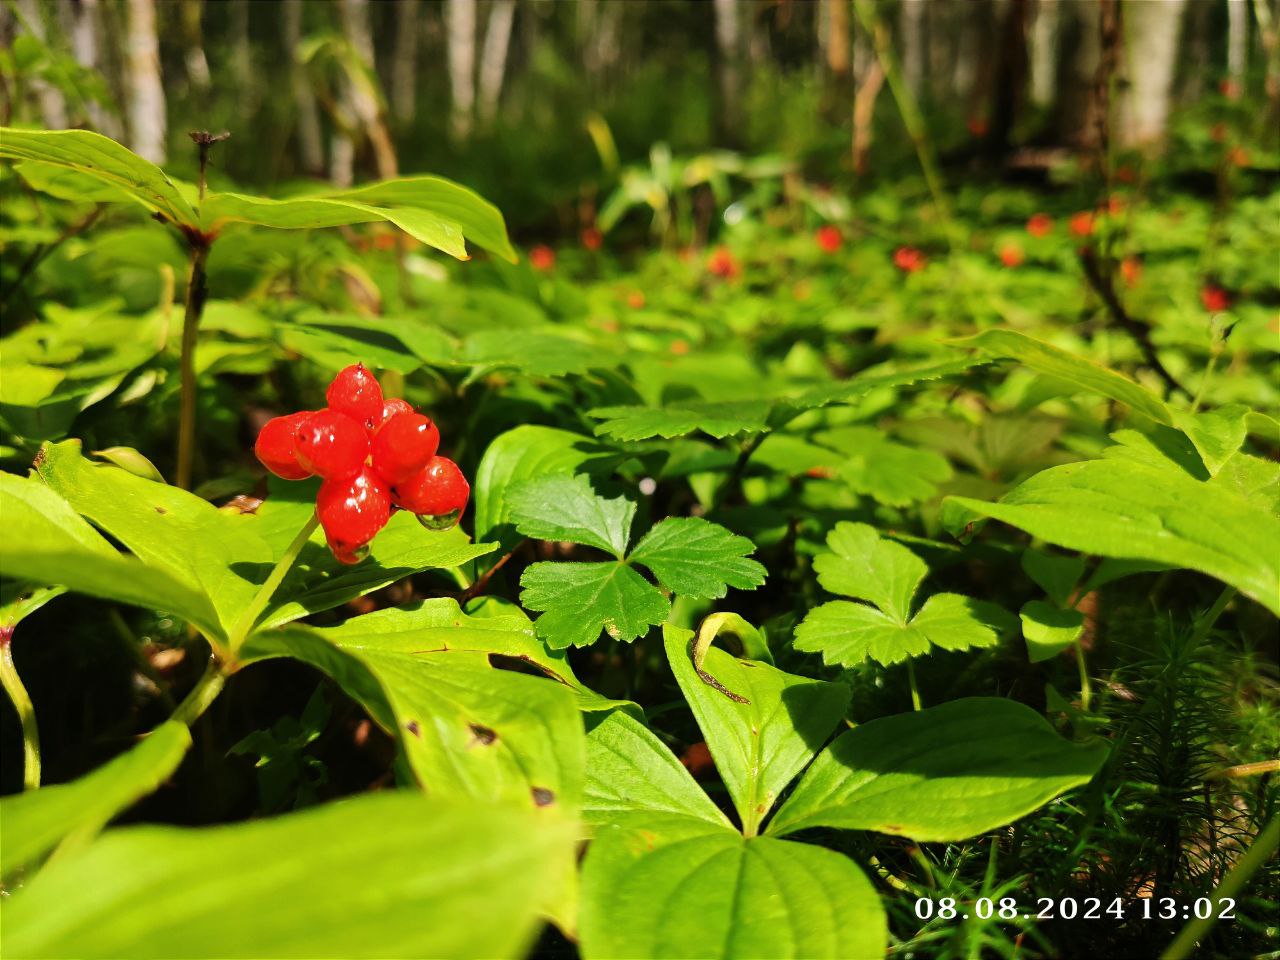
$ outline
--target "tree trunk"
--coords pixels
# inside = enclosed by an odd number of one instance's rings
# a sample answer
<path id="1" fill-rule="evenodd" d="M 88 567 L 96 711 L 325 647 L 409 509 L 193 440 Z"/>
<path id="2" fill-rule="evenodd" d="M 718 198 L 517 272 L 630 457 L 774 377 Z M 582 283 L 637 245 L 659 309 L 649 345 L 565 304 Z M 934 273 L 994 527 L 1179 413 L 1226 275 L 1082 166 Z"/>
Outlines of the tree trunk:
<path id="1" fill-rule="evenodd" d="M 324 170 L 324 154 L 318 109 L 314 92 L 304 66 L 298 61 L 298 49 L 302 39 L 302 24 L 303 0 L 283 0 L 283 35 L 290 62 L 291 83 L 296 107 L 298 146 L 302 168 L 310 175 L 321 176 Z"/>
<path id="2" fill-rule="evenodd" d="M 346 105 L 357 122 L 357 127 L 372 144 L 378 176 L 384 179 L 398 175 L 398 165 L 393 145 L 377 94 L 374 49 L 367 0 L 340 0 L 339 9 L 344 34 L 354 54 L 359 60 L 360 71 L 349 70 L 344 85 Z"/>
<path id="3" fill-rule="evenodd" d="M 195 90 L 205 90 L 209 88 L 211 81 L 210 73 L 202 42 L 202 26 L 203 0 L 182 0 L 181 11 L 186 48 L 184 56 L 184 60 L 188 81 Z"/>
<path id="4" fill-rule="evenodd" d="M 36 97 L 44 125 L 50 129 L 63 129 L 67 127 L 67 110 L 65 98 L 57 87 L 40 77 L 33 77 L 30 81 L 30 86 Z M 37 0 L 19 0 L 18 6 L 19 22 L 23 25 L 43 44 L 47 44 L 47 28 L 43 18 L 42 4 Z"/>
<path id="5" fill-rule="evenodd" d="M 1129 45 L 1129 85 L 1123 100 L 1120 142 L 1127 147 L 1151 146 L 1163 139 L 1171 100 L 1171 89 L 1178 57 L 1179 36 L 1186 0 L 1164 0 L 1160 3 L 1139 3 L 1126 6 L 1126 15 L 1130 25 L 1125 35 Z"/>
<path id="6" fill-rule="evenodd" d="M 391 97 L 393 114 L 398 122 L 408 125 L 413 120 L 416 106 L 418 43 L 419 31 L 419 0 L 397 0 L 395 12 L 396 33 L 391 74 Z"/>
<path id="7" fill-rule="evenodd" d="M 478 113 L 481 122 L 489 126 L 495 119 L 506 70 L 509 46 L 515 9 L 515 0 L 494 0 L 490 10 L 482 51 L 480 67 Z"/>
<path id="8" fill-rule="evenodd" d="M 60 13 L 65 33 L 70 40 L 73 56 L 80 66 L 96 73 L 104 73 L 104 66 L 101 61 L 99 39 L 104 28 L 101 18 L 98 0 L 60 0 Z M 118 118 L 95 99 L 85 98 L 84 103 L 86 117 L 92 129 L 118 140 L 121 133 Z"/>
<path id="9" fill-rule="evenodd" d="M 1243 92 L 1247 63 L 1248 15 L 1247 0 L 1227 0 L 1228 26 L 1227 57 L 1227 70 L 1229 78 L 1235 86 L 1235 94 L 1239 97 Z"/>
<path id="10" fill-rule="evenodd" d="M 448 44 L 448 64 L 451 93 L 451 128 L 454 139 L 464 143 L 470 136 L 472 130 L 475 95 L 476 0 L 447 0 L 446 13 Z"/>
<path id="11" fill-rule="evenodd" d="M 923 87 L 925 59 L 924 24 L 926 6 L 924 0 L 901 0 L 900 15 L 900 25 L 902 49 L 902 69 L 904 81 L 914 97 L 919 100 Z"/>
<path id="12" fill-rule="evenodd" d="M 1030 56 L 1029 61 L 1031 102 L 1037 107 L 1047 109 L 1053 105 L 1056 92 L 1058 39 L 1060 16 L 1059 0 L 1036 0 L 1030 40 Z"/>
<path id="13" fill-rule="evenodd" d="M 718 71 L 722 110 L 722 125 L 727 133 L 735 128 L 738 114 L 740 76 L 739 47 L 740 37 L 738 0 L 714 0 L 715 32 L 718 55 Z"/>
<path id="14" fill-rule="evenodd" d="M 130 140 L 133 151 L 158 165 L 166 160 L 166 99 L 161 81 L 155 18 L 154 0 L 128 0 L 128 67 L 129 83 L 128 112 Z"/>

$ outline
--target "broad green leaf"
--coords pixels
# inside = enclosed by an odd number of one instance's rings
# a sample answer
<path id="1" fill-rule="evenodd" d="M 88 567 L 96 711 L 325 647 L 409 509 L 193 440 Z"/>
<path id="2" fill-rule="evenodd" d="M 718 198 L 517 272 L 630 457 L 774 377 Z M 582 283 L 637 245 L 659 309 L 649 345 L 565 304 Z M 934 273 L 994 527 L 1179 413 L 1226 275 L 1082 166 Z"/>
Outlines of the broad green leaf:
<path id="1" fill-rule="evenodd" d="M 581 946 L 585 960 L 624 958 L 830 958 L 834 960 L 883 957 L 887 944 L 887 923 L 876 890 L 850 859 L 824 848 L 765 837 L 748 839 L 723 830 L 657 844 L 641 832 L 611 830 L 593 840 L 584 865 Z"/>
<path id="2" fill-rule="evenodd" d="M 34 161 L 71 169 L 110 185 L 176 224 L 196 226 L 197 216 L 178 188 L 160 168 L 107 137 L 89 131 L 77 130 L 48 131 L 0 128 L 0 158 Z"/>
<path id="3" fill-rule="evenodd" d="M 542 613 L 535 623 L 538 635 L 556 649 L 593 644 L 603 631 L 615 640 L 630 642 L 647 633 L 650 627 L 663 622 L 670 611 L 670 603 L 662 593 L 632 568 L 622 562 L 576 563 L 539 562 L 528 566 L 521 578 L 521 602 L 525 607 Z"/>
<path id="4" fill-rule="evenodd" d="M 883 665 L 890 665 L 929 652 L 929 641 L 923 632 L 908 625 L 900 624 L 877 609 L 866 604 L 837 600 L 813 608 L 796 628 L 794 646 L 799 652 L 821 652 L 825 663 L 854 666 L 869 658 Z"/>
<path id="5" fill-rule="evenodd" d="M 624 406 L 600 407 L 587 412 L 589 416 L 604 421 L 595 428 L 596 434 L 621 441 L 633 441 L 657 437 L 670 438 L 700 431 L 716 438 L 747 432 L 758 433 L 766 430 L 770 407 L 766 401 L 690 401 L 663 407 Z"/>
<path id="6" fill-rule="evenodd" d="M 813 388 L 793 397 L 784 397 L 777 400 L 778 407 L 791 413 L 845 403 L 853 403 L 875 390 L 901 386 L 908 386 L 964 373 L 981 363 L 968 358 L 938 362 L 918 367 L 901 370 L 870 369 L 859 372 L 848 380 Z"/>
<path id="7" fill-rule="evenodd" d="M 1075 609 L 1065 609 L 1037 600 L 1026 603 L 1020 612 L 1023 633 L 1030 661 L 1034 663 L 1049 660 L 1076 642 L 1083 632 L 1084 615 Z"/>
<path id="8" fill-rule="evenodd" d="M 791 675 L 761 661 L 741 660 L 714 646 L 706 650 L 704 659 L 696 656 L 693 632 L 668 625 L 663 628 L 667 660 L 693 712 L 743 824 L 755 828 L 765 817 L 782 791 L 819 750 L 842 719 L 849 702 L 848 686 Z"/>
<path id="9" fill-rule="evenodd" d="M 0 584 L 0 630 L 7 630 L 12 634 L 18 624 L 50 602 L 66 592 L 66 587 L 33 587 L 20 583 Z"/>
<path id="10" fill-rule="evenodd" d="M 222 636 L 230 635 L 243 609 L 271 569 L 271 550 L 253 530 L 253 517 L 226 514 L 194 494 L 138 477 L 117 467 L 89 462 L 81 456 L 79 440 L 43 446 L 34 466 L 40 478 L 84 516 L 116 538 L 148 566 L 164 572 L 206 596 L 218 614 Z"/>
<path id="11" fill-rule="evenodd" d="M 99 178 L 93 174 L 82 172 L 75 168 L 34 161 L 22 161 L 14 164 L 14 168 L 30 186 L 39 191 L 58 198 L 78 203 L 133 202 L 138 199 L 128 188 L 114 185 L 112 181 Z M 55 230 L 54 239 L 58 236 Z"/>
<path id="12" fill-rule="evenodd" d="M 1280 541 L 1280 520 L 1220 485 L 1195 480 L 1181 471 L 1123 459 L 1109 458 L 1059 466 L 1036 474 L 995 503 L 954 496 L 944 501 L 943 523 L 952 533 L 963 533 L 977 518 L 990 517 L 1020 528 L 1038 538 L 1066 548 L 1107 557 L 1151 561 L 1199 571 L 1228 583 L 1280 615 L 1280 555 L 1273 546 Z"/>
<path id="13" fill-rule="evenodd" d="M 1209 481 L 1210 485 L 1224 488 L 1258 508 L 1274 515 L 1280 514 L 1280 463 L 1240 452 L 1229 458 L 1218 473 Z"/>
<path id="14" fill-rule="evenodd" d="M 59 585 L 80 593 L 173 613 L 200 628 L 215 640 L 223 637 L 218 618 L 207 598 L 188 582 L 130 556 L 119 553 L 59 495 L 39 481 L 0 472 L 0 513 L 3 517 L 5 533 L 0 539 L 0 567 L 6 576 L 44 585 Z"/>
<path id="15" fill-rule="evenodd" d="M 207 828 L 139 827 L 112 831 L 80 854 L 53 863 L 5 905 L 5 953 L 21 957 L 150 958 L 197 957 L 520 957 L 532 943 L 539 924 L 538 911 L 550 891 L 562 896 L 563 859 L 573 850 L 575 825 L 505 805 L 447 802 L 402 791 L 361 796 L 278 818 Z"/>
<path id="16" fill-rule="evenodd" d="M 935 646 L 954 651 L 994 646 L 1004 634 L 1012 631 L 1015 620 L 999 605 L 952 593 L 940 593 L 929 597 L 910 622 L 910 628 L 920 632 Z"/>
<path id="17" fill-rule="evenodd" d="M 750 540 L 702 518 L 689 517 L 663 519 L 643 537 L 630 554 L 629 560 L 647 566 L 665 587 L 678 595 L 698 599 L 713 599 L 723 597 L 730 586 L 736 589 L 754 589 L 765 581 L 766 569 L 748 556 L 755 548 Z"/>
<path id="18" fill-rule="evenodd" d="M 1173 416 L 1163 401 L 1135 382 L 1118 373 L 1016 331 L 994 329 L 954 342 L 956 346 L 974 348 L 989 356 L 1013 359 L 1038 372 L 1070 383 L 1080 388 L 1124 403 L 1137 412 L 1161 424 L 1173 425 Z"/>
<path id="19" fill-rule="evenodd" d="M 966 698 L 919 711 L 873 720 L 841 735 L 818 757 L 770 823 L 766 833 L 780 836 L 813 826 L 879 831 L 922 841 L 959 841 L 1002 826 L 1031 812 L 1068 789 L 1089 781 L 1109 754 L 1106 746 L 1098 742 L 1073 743 L 1060 738 L 1042 716 L 1022 704 L 999 698 Z"/>
<path id="20" fill-rule="evenodd" d="M 509 549 L 514 540 L 501 529 L 510 521 L 510 505 L 506 492 L 515 484 L 537 477 L 568 475 L 588 468 L 588 461 L 608 453 L 590 438 L 545 426 L 523 425 L 503 433 L 490 444 L 476 470 L 474 481 L 474 520 L 477 539 L 499 539 L 503 547 Z"/>
<path id="21" fill-rule="evenodd" d="M 1250 409 L 1243 404 L 1235 403 L 1214 410 L 1198 413 L 1176 411 L 1172 414 L 1174 424 L 1185 433 L 1197 450 L 1206 469 L 1210 475 L 1217 475 L 1227 460 L 1239 450 L 1247 435 L 1247 419 Z"/>
<path id="22" fill-rule="evenodd" d="M 308 312 L 276 327 L 275 333 L 282 346 L 329 370 L 336 371 L 346 366 L 354 355 L 371 367 L 408 374 L 420 369 L 428 362 L 445 363 L 451 361 L 455 348 L 447 338 L 428 327 L 408 321 L 381 317 L 374 319 L 336 315 L 322 315 Z"/>
<path id="23" fill-rule="evenodd" d="M 608 499 L 595 494 L 586 476 L 573 476 L 552 476 L 523 482 L 507 491 L 507 498 L 511 519 L 520 533 L 533 538 L 550 541 L 566 541 L 596 548 L 622 559 L 625 555 L 636 504 L 624 497 Z"/>
<path id="24" fill-rule="evenodd" d="M 828 552 L 819 555 L 813 562 L 820 584 L 830 592 L 869 601 L 878 607 L 899 624 L 906 624 L 910 616 L 912 600 L 928 569 L 924 561 L 906 547 L 881 538 L 874 528 L 862 523 L 840 522 L 827 537 Z"/>
<path id="25" fill-rule="evenodd" d="M 191 745 L 191 735 L 185 724 L 169 720 L 159 726 L 129 750 L 88 774 L 68 783 L 47 786 L 0 799 L 0 818 L 3 822 L 5 837 L 0 849 L 0 876 L 8 876 L 17 868 L 31 864 L 69 837 L 72 843 L 88 841 L 115 816 L 159 787 L 175 770 Z"/>
<path id="26" fill-rule="evenodd" d="M 479 331 L 467 337 L 459 354 L 460 362 L 485 367 L 511 367 L 534 376 L 558 377 L 616 365 L 617 360 L 612 358 L 610 352 L 598 346 L 558 334 L 533 330 L 496 329 Z"/>
<path id="27" fill-rule="evenodd" d="M 1052 554 L 1032 549 L 1023 552 L 1020 565 L 1030 578 L 1046 592 L 1055 605 L 1062 607 L 1066 606 L 1085 569 L 1085 560 L 1082 556 Z"/>
<path id="28" fill-rule="evenodd" d="M 847 457 L 838 468 L 838 475 L 857 493 L 870 496 L 887 505 L 902 506 L 932 497 L 936 492 L 938 484 L 952 477 L 952 470 L 946 459 L 931 451 L 918 449 L 888 440 L 880 430 L 872 427 L 850 426 L 822 432 L 815 436 L 816 442 L 839 451 Z"/>
<path id="29" fill-rule="evenodd" d="M 621 711 L 612 711 L 593 723 L 587 735 L 584 816 L 587 822 L 599 828 L 626 827 L 664 834 L 733 829 L 728 820 L 666 746 L 639 720 Z"/>

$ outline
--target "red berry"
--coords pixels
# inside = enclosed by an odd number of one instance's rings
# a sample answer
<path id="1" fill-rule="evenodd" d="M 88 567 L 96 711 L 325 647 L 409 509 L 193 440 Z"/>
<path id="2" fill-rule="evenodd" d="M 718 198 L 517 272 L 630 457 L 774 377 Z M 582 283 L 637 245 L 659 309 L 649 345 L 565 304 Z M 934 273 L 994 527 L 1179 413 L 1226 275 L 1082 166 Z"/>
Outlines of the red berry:
<path id="1" fill-rule="evenodd" d="M 893 255 L 893 263 L 900 270 L 907 273 L 913 273 L 925 268 L 925 255 L 915 247 L 904 246 L 896 249 Z"/>
<path id="2" fill-rule="evenodd" d="M 1211 283 L 1203 286 L 1200 292 L 1201 301 L 1205 309 L 1210 312 L 1222 312 L 1228 310 L 1231 305 L 1231 298 L 1229 293 L 1221 287 Z"/>
<path id="3" fill-rule="evenodd" d="M 369 430 L 379 421 L 382 414 L 384 401 L 381 388 L 374 376 L 359 362 L 340 371 L 329 386 L 326 393 L 329 408 L 353 419 Z"/>
<path id="4" fill-rule="evenodd" d="M 414 409 L 407 401 L 397 398 L 385 400 L 378 424 L 384 423 L 392 417 L 400 413 L 415 413 Z"/>
<path id="5" fill-rule="evenodd" d="M 1006 244 L 999 249 L 999 258 L 1004 266 L 1010 268 L 1015 268 L 1021 265 L 1024 260 L 1024 254 L 1021 248 L 1014 244 Z"/>
<path id="6" fill-rule="evenodd" d="M 840 231 L 836 226 L 828 224 L 821 227 L 816 231 L 816 239 L 821 251 L 830 254 L 837 252 L 842 244 L 842 236 Z"/>
<path id="7" fill-rule="evenodd" d="M 419 516 L 438 517 L 451 526 L 461 514 L 469 498 L 469 485 L 458 466 L 451 460 L 441 456 L 434 456 L 424 467 L 406 481 L 397 485 L 391 494 L 397 505 Z"/>
<path id="8" fill-rule="evenodd" d="M 300 424 L 313 414 L 311 410 L 272 418 L 262 427 L 255 444 L 255 453 L 260 462 L 272 473 L 286 480 L 301 480 L 311 475 L 311 471 L 299 463 L 295 447 L 295 435 Z"/>
<path id="9" fill-rule="evenodd" d="M 369 441 L 365 430 L 353 418 L 331 410 L 322 410 L 309 415 L 299 423 L 295 437 L 295 447 L 298 463 L 309 471 L 328 479 L 342 479 L 351 477 L 360 472 L 369 454 Z"/>
<path id="10" fill-rule="evenodd" d="M 1028 219 L 1026 226 L 1027 232 L 1036 237 L 1043 237 L 1048 235 L 1053 229 L 1053 219 L 1046 214 L 1041 212 L 1033 215 Z"/>
<path id="11" fill-rule="evenodd" d="M 1094 214 L 1090 211 L 1080 211 L 1071 217 L 1069 223 L 1069 230 L 1072 235 L 1079 237 L 1083 237 L 1091 235 L 1094 230 Z"/>
<path id="12" fill-rule="evenodd" d="M 542 272 L 548 272 L 554 268 L 556 260 L 556 254 L 549 246 L 539 244 L 530 249 L 529 258 L 530 263 L 533 268 Z"/>
<path id="13" fill-rule="evenodd" d="M 373 539 L 389 520 L 391 505 L 389 488 L 372 470 L 366 468 L 354 476 L 339 480 L 325 480 L 317 494 L 316 511 L 330 547 L 338 559 L 345 563 L 356 562 L 359 558 L 356 553 Z"/>
<path id="14" fill-rule="evenodd" d="M 410 412 L 396 414 L 382 424 L 374 434 L 371 443 L 371 460 L 373 468 L 389 484 L 394 485 L 407 480 L 424 467 L 434 457 L 439 444 L 439 432 L 432 420 L 424 415 Z"/>

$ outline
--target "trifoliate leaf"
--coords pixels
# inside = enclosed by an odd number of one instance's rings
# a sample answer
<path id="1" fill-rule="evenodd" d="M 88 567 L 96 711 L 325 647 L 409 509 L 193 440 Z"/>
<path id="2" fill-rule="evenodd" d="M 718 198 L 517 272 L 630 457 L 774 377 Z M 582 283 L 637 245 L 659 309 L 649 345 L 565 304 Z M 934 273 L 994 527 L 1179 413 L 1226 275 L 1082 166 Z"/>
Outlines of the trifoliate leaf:
<path id="1" fill-rule="evenodd" d="M 936 484 L 952 477 L 952 470 L 946 459 L 935 452 L 915 448 L 889 440 L 879 431 L 872 427 L 850 426 L 820 433 L 814 438 L 820 443 L 838 451 L 847 457 L 838 469 L 839 476 L 857 493 L 870 496 L 879 502 L 893 506 L 901 506 L 927 499 L 937 492 Z"/>
<path id="2" fill-rule="evenodd" d="M 535 623 L 536 632 L 554 648 L 589 645 L 597 640 L 602 631 L 614 639 L 629 642 L 645 634 L 650 626 L 662 623 L 669 613 L 670 604 L 660 591 L 629 566 L 622 562 L 580 563 L 539 562 L 528 567 L 521 578 L 523 606 L 544 613 Z"/>
<path id="3" fill-rule="evenodd" d="M 579 475 L 574 477 L 552 476 L 520 483 L 509 490 L 508 497 L 511 518 L 517 529 L 527 536 L 549 541 L 567 541 L 601 549 L 621 559 L 625 553 L 635 509 L 635 504 L 623 497 L 608 499 L 599 496 L 594 492 L 585 476 Z"/>
<path id="4" fill-rule="evenodd" d="M 874 607 L 849 601 L 832 601 L 813 609 L 796 628 L 794 646 L 799 651 L 821 653 L 825 662 L 854 666 L 869 658 L 883 665 L 889 665 L 926 653 L 930 643 L 922 632 L 896 622 Z"/>
<path id="5" fill-rule="evenodd" d="M 904 546 L 882 539 L 873 528 L 865 524 L 842 522 L 837 525 L 827 538 L 828 553 L 820 554 L 813 563 L 820 583 L 829 592 L 870 601 L 900 624 L 905 624 L 909 617 L 912 598 L 928 571 L 925 562 Z"/>
<path id="6" fill-rule="evenodd" d="M 755 548 L 750 540 L 732 533 L 719 525 L 700 518 L 667 518 L 655 526 L 644 536 L 629 558 L 648 567 L 664 586 L 679 595 L 697 599 L 714 599 L 724 596 L 729 586 L 739 589 L 753 589 L 765 581 L 766 571 L 761 564 L 747 557 Z"/>

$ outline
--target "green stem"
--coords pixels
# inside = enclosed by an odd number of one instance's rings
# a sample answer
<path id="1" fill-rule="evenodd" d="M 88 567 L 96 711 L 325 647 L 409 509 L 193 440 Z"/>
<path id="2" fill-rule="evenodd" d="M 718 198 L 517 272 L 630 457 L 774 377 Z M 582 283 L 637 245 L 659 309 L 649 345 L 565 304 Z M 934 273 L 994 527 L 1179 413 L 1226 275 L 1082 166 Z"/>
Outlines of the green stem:
<path id="1" fill-rule="evenodd" d="M 207 243 L 193 242 L 191 246 L 191 265 L 186 297 L 186 304 L 181 342 L 180 364 L 181 380 L 181 400 L 177 458 L 176 483 L 182 489 L 190 489 L 194 454 L 196 418 L 196 381 L 194 358 L 198 330 L 208 292 L 206 270 L 206 263 L 209 250 Z"/>
<path id="2" fill-rule="evenodd" d="M 205 672 L 195 686 L 174 712 L 171 718 L 190 726 L 200 717 L 221 691 L 225 683 L 226 676 L 217 660 L 212 658 Z"/>
<path id="3" fill-rule="evenodd" d="M 1272 817 L 1248 851 L 1236 864 L 1214 892 L 1213 901 L 1218 903 L 1223 899 L 1233 899 L 1257 870 L 1273 855 L 1280 844 L 1280 815 Z M 1161 960 L 1181 960 L 1189 955 L 1197 944 L 1217 921 L 1217 914 L 1204 918 L 1196 918 L 1187 924 L 1161 956 Z"/>
<path id="4" fill-rule="evenodd" d="M 246 608 L 228 639 L 230 647 L 233 652 L 243 643 L 265 609 L 267 604 L 292 566 L 303 547 L 309 540 L 319 523 L 318 516 L 313 512 L 306 523 L 286 549 L 284 553 Z"/>
<path id="5" fill-rule="evenodd" d="M 1090 708 L 1091 694 L 1091 686 L 1084 652 L 1081 644 L 1078 640 L 1074 645 L 1080 680 L 1081 711 L 1088 712 Z"/>
<path id="6" fill-rule="evenodd" d="M 12 656 L 11 644 L 12 632 L 6 628 L 0 634 L 0 681 L 19 715 L 24 747 L 24 789 L 31 790 L 39 787 L 41 776 L 41 757 L 38 730 L 34 709 L 26 689 L 16 669 Z"/>
<path id="7" fill-rule="evenodd" d="M 914 711 L 918 711 L 922 710 L 922 704 L 918 689 L 914 666 L 912 661 L 908 658 L 907 666 L 912 702 Z"/>

